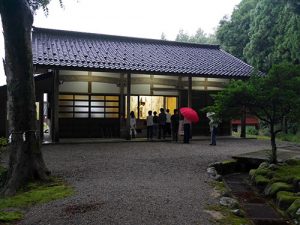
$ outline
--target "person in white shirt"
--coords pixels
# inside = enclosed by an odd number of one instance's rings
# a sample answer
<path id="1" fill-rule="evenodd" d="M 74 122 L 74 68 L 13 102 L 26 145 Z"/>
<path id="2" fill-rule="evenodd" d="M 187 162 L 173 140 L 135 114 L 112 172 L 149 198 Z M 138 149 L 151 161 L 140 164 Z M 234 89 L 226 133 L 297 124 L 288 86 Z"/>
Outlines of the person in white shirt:
<path id="1" fill-rule="evenodd" d="M 130 132 L 131 138 L 135 138 L 136 136 L 136 120 L 135 115 L 133 111 L 131 111 L 130 114 Z"/>
<path id="2" fill-rule="evenodd" d="M 152 111 L 148 111 L 147 122 L 147 140 L 152 140 L 153 138 L 153 120 Z"/>

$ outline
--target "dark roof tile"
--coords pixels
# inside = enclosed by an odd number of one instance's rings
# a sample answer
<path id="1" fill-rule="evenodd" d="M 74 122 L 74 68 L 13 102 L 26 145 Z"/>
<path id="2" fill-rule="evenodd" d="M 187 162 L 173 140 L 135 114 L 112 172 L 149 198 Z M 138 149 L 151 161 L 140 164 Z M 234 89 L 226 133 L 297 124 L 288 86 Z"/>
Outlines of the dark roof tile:
<path id="1" fill-rule="evenodd" d="M 101 69 L 127 71 L 134 72 L 172 74 L 184 74 L 196 76 L 199 75 L 225 76 L 226 77 L 230 76 L 245 77 L 250 76 L 254 69 L 249 65 L 222 50 L 216 45 L 209 45 L 185 43 L 150 39 L 137 38 L 86 33 L 38 28 L 34 28 L 32 41 L 33 43 L 33 63 L 37 65 L 63 67 L 80 68 Z"/>

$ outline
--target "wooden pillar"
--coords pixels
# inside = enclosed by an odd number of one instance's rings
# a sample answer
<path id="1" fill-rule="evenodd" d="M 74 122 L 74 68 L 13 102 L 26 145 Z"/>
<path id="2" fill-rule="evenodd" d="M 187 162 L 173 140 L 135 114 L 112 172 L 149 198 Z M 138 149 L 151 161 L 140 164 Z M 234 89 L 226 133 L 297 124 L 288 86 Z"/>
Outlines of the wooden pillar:
<path id="1" fill-rule="evenodd" d="M 188 78 L 188 107 L 192 107 L 192 78 L 190 75 Z"/>
<path id="2" fill-rule="evenodd" d="M 119 107 L 120 111 L 119 118 L 120 116 L 120 137 L 122 134 L 122 132 L 124 128 L 125 111 L 124 96 L 125 98 L 124 91 L 125 84 L 124 81 L 125 83 L 124 75 L 122 72 L 120 75 L 119 88 L 120 86 L 120 97 L 119 101 L 120 103 Z"/>
<path id="3" fill-rule="evenodd" d="M 36 101 L 39 102 L 39 112 L 38 119 L 37 123 L 38 123 L 37 125 L 39 133 L 39 137 L 41 143 L 42 142 L 44 141 L 44 125 L 43 127 L 44 123 L 44 93 L 36 92 Z"/>
<path id="4" fill-rule="evenodd" d="M 127 139 L 129 140 L 131 139 L 130 130 L 130 105 L 131 89 L 131 75 L 129 72 L 127 75 L 127 86 L 126 84 L 127 88 L 127 116 L 126 125 L 127 135 Z"/>
<path id="5" fill-rule="evenodd" d="M 181 108 L 182 106 L 182 99 L 181 101 L 182 95 L 181 97 L 182 93 L 183 86 L 182 83 L 182 77 L 180 74 L 178 77 L 178 82 L 177 86 L 178 90 L 178 104 L 177 102 L 178 108 Z"/>
<path id="6" fill-rule="evenodd" d="M 52 129 L 52 140 L 55 142 L 59 142 L 59 73 L 56 69 L 53 73 L 53 90 L 52 113 L 51 117 Z"/>

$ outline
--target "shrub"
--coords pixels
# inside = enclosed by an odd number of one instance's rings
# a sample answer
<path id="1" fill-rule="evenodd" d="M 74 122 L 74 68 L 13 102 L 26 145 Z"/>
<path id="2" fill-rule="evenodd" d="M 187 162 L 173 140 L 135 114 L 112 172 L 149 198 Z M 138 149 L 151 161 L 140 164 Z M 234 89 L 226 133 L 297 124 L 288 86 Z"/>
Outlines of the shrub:
<path id="1" fill-rule="evenodd" d="M 258 135 L 258 130 L 256 128 L 252 127 L 247 127 L 246 133 L 249 135 Z"/>

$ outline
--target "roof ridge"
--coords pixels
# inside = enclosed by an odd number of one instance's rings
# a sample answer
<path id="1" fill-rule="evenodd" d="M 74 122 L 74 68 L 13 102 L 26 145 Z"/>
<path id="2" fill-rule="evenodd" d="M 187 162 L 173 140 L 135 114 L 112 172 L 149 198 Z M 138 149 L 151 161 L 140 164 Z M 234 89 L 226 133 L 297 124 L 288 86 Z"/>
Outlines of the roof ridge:
<path id="1" fill-rule="evenodd" d="M 78 31 L 63 30 L 57 29 L 46 28 L 38 27 L 33 26 L 33 32 L 39 31 L 48 32 L 55 33 L 53 32 L 69 34 L 78 35 L 82 36 L 82 35 L 98 37 L 102 37 L 110 39 L 124 40 L 128 40 L 128 41 L 132 40 L 137 41 L 150 43 L 165 44 L 181 46 L 186 46 L 203 48 L 216 49 L 220 50 L 220 45 L 206 44 L 191 43 L 185 42 L 172 41 L 168 40 L 164 40 L 148 38 L 135 37 L 116 35 L 94 33 Z"/>

